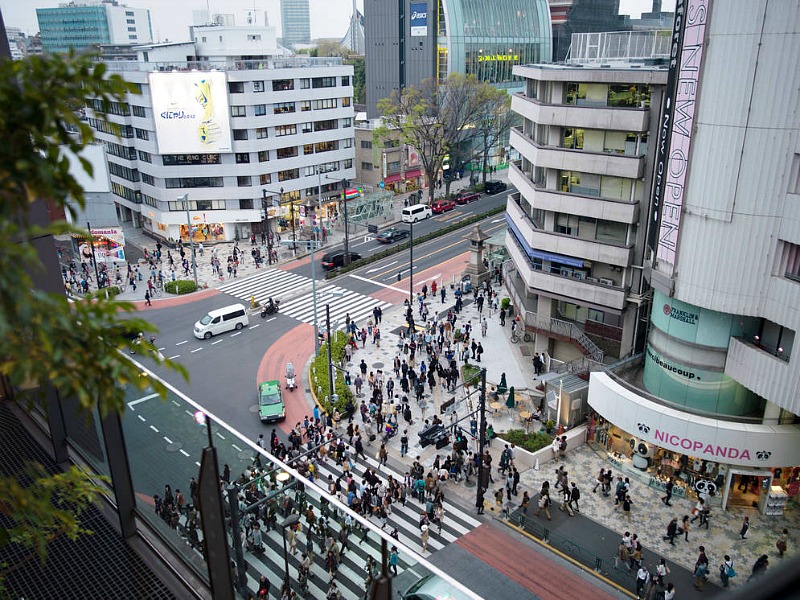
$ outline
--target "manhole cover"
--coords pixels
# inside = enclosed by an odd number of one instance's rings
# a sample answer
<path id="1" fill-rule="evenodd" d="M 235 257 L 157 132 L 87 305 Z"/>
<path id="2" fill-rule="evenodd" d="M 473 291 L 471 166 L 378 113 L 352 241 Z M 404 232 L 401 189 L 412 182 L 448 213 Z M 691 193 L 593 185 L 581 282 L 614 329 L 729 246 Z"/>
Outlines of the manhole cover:
<path id="1" fill-rule="evenodd" d="M 372 364 L 373 368 L 377 369 L 381 369 L 385 366 L 383 362 L 376 362 Z"/>

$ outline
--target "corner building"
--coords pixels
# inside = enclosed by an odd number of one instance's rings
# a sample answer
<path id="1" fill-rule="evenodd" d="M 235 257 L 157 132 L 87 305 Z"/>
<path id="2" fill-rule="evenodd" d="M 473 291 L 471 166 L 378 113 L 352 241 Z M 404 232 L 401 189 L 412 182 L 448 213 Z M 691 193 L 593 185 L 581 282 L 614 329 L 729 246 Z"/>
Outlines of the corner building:
<path id="1" fill-rule="evenodd" d="M 800 101 L 796 92 L 800 85 L 800 8 L 796 2 L 686 0 L 678 3 L 680 50 L 665 93 L 671 100 L 659 118 L 658 150 L 655 156 L 645 274 L 652 287 L 649 330 L 642 354 L 618 367 L 591 374 L 588 402 L 598 416 L 594 438 L 610 451 L 624 456 L 623 466 L 658 485 L 673 476 L 684 494 L 713 489 L 712 507 L 756 506 L 763 515 L 778 515 L 796 506 L 800 484 L 800 355 L 794 348 L 800 319 Z"/>

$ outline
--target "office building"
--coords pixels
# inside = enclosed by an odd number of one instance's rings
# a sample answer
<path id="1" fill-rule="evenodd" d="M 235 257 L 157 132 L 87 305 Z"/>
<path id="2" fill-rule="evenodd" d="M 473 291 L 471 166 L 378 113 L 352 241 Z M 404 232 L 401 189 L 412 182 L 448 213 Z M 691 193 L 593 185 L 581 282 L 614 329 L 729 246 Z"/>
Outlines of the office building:
<path id="1" fill-rule="evenodd" d="M 112 191 L 123 225 L 141 227 L 157 238 L 189 241 L 184 194 L 188 199 L 194 241 L 204 241 L 244 239 L 269 227 L 272 232 L 291 226 L 290 219 L 300 215 L 292 207 L 310 197 L 319 200 L 321 219 L 334 217 L 343 179 L 354 179 L 353 69 L 338 58 L 317 59 L 295 56 L 278 46 L 273 27 L 193 26 L 191 42 L 146 45 L 137 48 L 138 61 L 108 62 L 110 72 L 118 72 L 141 90 L 141 95 L 130 95 L 128 105 L 113 106 L 109 118 L 122 128 L 119 138 L 95 119 L 90 120 L 108 151 Z"/>
<path id="2" fill-rule="evenodd" d="M 138 44 L 151 42 L 153 38 L 149 9 L 130 8 L 113 0 L 105 0 L 101 2 L 77 3 L 73 2 L 61 4 L 55 8 L 42 8 L 36 10 L 44 52 L 67 52 L 70 48 L 81 50 L 92 48 L 101 44 Z"/>
<path id="3" fill-rule="evenodd" d="M 425 79 L 436 78 L 443 82 L 452 72 L 473 75 L 480 80 L 502 88 L 517 89 L 522 85 L 512 72 L 513 65 L 549 62 L 551 54 L 550 12 L 546 0 L 508 0 L 498 3 L 487 3 L 465 0 L 411 1 L 399 2 L 370 2 L 365 5 L 366 67 L 366 96 L 368 118 L 378 117 L 377 102 L 396 89 L 419 84 Z"/>
<path id="4" fill-rule="evenodd" d="M 421 169 L 419 153 L 413 146 L 402 142 L 399 132 L 395 131 L 379 141 L 375 139 L 375 130 L 382 125 L 381 119 L 366 120 L 365 113 L 357 113 L 355 132 L 356 154 L 356 178 L 358 182 L 376 189 L 382 184 L 385 189 L 400 192 L 412 191 L 425 187 L 425 176 Z"/>
<path id="5" fill-rule="evenodd" d="M 281 44 L 288 48 L 301 45 L 307 45 L 311 43 L 310 13 L 309 4 L 309 0 L 281 0 L 280 4 L 281 10 L 281 25 L 282 33 Z"/>

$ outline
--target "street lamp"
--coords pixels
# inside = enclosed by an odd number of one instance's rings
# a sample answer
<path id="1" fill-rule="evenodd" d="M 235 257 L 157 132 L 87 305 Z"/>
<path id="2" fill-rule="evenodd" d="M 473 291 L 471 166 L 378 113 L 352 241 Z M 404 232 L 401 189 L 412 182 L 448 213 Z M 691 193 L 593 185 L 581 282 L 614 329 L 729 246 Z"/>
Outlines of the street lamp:
<path id="1" fill-rule="evenodd" d="M 413 249 L 414 245 L 413 230 L 413 221 L 409 222 L 410 235 L 410 239 L 409 250 L 410 254 L 409 261 L 409 304 L 413 310 L 414 299 L 413 294 Z"/>
<path id="2" fill-rule="evenodd" d="M 262 206 L 264 213 L 264 218 L 267 244 L 268 264 L 272 265 L 272 232 L 269 224 L 268 207 L 267 201 L 268 199 L 268 190 L 262 188 Z"/>
<path id="3" fill-rule="evenodd" d="M 312 297 L 313 313 L 314 329 L 315 351 L 315 357 L 319 352 L 319 332 L 317 312 L 317 299 L 316 288 L 315 265 L 315 253 L 316 241 L 312 239 L 310 243 L 311 272 L 312 286 Z M 315 208 L 315 205 L 312 199 L 308 199 L 303 205 L 305 209 L 307 219 L 312 215 Z M 313 219 L 310 221 L 313 223 Z"/>
<path id="4" fill-rule="evenodd" d="M 189 209 L 189 197 L 187 193 L 178 197 L 177 200 L 182 200 L 186 211 L 188 234 L 190 242 L 190 247 L 195 287 L 196 289 L 198 285 L 197 269 L 195 251 L 193 240 L 193 235 Z"/>
<path id="5" fill-rule="evenodd" d="M 289 568 L 288 561 L 288 553 L 286 543 L 286 529 L 295 525 L 299 522 L 300 518 L 297 514 L 292 514 L 284 520 L 281 526 L 282 532 L 285 567 L 284 592 L 288 592 L 290 588 Z"/>
<path id="6" fill-rule="evenodd" d="M 348 224 L 348 214 L 346 193 L 349 183 L 347 179 L 341 179 L 342 193 L 342 197 L 344 212 L 344 266 L 350 265 L 349 239 Z"/>

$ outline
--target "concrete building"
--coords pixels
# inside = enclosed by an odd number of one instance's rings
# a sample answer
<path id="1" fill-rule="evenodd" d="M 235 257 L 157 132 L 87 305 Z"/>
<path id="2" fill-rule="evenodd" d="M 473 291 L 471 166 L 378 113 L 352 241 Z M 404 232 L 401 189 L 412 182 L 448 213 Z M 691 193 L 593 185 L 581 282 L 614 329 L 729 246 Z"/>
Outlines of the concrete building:
<path id="1" fill-rule="evenodd" d="M 151 42 L 153 38 L 149 9 L 130 8 L 113 0 L 103 0 L 102 2 L 64 3 L 55 8 L 42 8 L 36 10 L 44 52 L 66 52 L 71 48 L 82 50 L 102 44 L 138 44 Z"/>
<path id="2" fill-rule="evenodd" d="M 290 219 L 299 215 L 292 207 L 310 197 L 319 198 L 321 219 L 335 220 L 342 179 L 354 179 L 353 69 L 336 58 L 314 59 L 294 56 L 278 46 L 274 28 L 203 26 L 192 28 L 192 42 L 147 45 L 137 48 L 138 61 L 108 62 L 110 72 L 118 72 L 138 87 L 142 95 L 131 95 L 126 105 L 112 106 L 110 119 L 121 127 L 120 137 L 102 127 L 99 120 L 90 119 L 107 148 L 112 191 L 123 225 L 143 228 L 156 238 L 189 240 L 184 196 L 188 195 L 193 234 L 195 241 L 233 240 L 264 231 L 264 210 L 271 232 L 290 227 Z"/>
<path id="3" fill-rule="evenodd" d="M 376 190 L 382 181 L 386 189 L 401 192 L 413 191 L 425 186 L 425 176 L 421 169 L 418 151 L 412 146 L 402 143 L 399 133 L 379 142 L 374 139 L 375 130 L 382 124 L 380 119 L 367 120 L 366 118 L 360 119 L 359 114 L 365 117 L 366 113 L 358 113 L 356 119 L 355 135 L 356 153 L 355 165 L 357 181 Z"/>
<path id="4" fill-rule="evenodd" d="M 500 3 L 485 3 L 462 0 L 417 1 L 405 0 L 401 2 L 370 2 L 365 5 L 366 67 L 366 96 L 368 118 L 378 117 L 377 104 L 380 99 L 388 96 L 392 90 L 418 84 L 425 79 L 435 78 L 443 82 L 450 73 L 472 74 L 481 80 L 502 88 L 519 89 L 520 83 L 511 70 L 516 65 L 550 61 L 551 52 L 550 12 L 546 0 L 506 0 Z"/>
<path id="5" fill-rule="evenodd" d="M 280 4 L 281 10 L 281 25 L 282 33 L 281 44 L 288 48 L 301 45 L 309 45 L 311 41 L 310 17 L 309 0 L 281 0 Z"/>
<path id="6" fill-rule="evenodd" d="M 659 113 L 667 77 L 666 66 L 645 64 L 668 56 L 668 44 L 651 53 L 655 32 L 641 42 L 648 52 L 610 60 L 592 55 L 597 46 L 584 39 L 598 34 L 580 34 L 573 36 L 573 47 L 583 49 L 573 63 L 517 66 L 514 71 L 525 82 L 525 91 L 512 95 L 512 108 L 523 120 L 522 125 L 511 129 L 510 144 L 522 157 L 510 164 L 509 181 L 518 191 L 510 196 L 506 216 L 509 226 L 507 245 L 514 271 L 508 278 L 519 311 L 523 312 L 529 326 L 537 331 L 535 350 L 568 362 L 586 355 L 601 361 L 603 356 L 620 357 L 629 354 L 644 331 L 639 325 L 648 308 L 643 302 L 644 282 L 642 273 L 648 214 L 647 202 L 654 147 L 648 140 L 656 138 Z"/>

